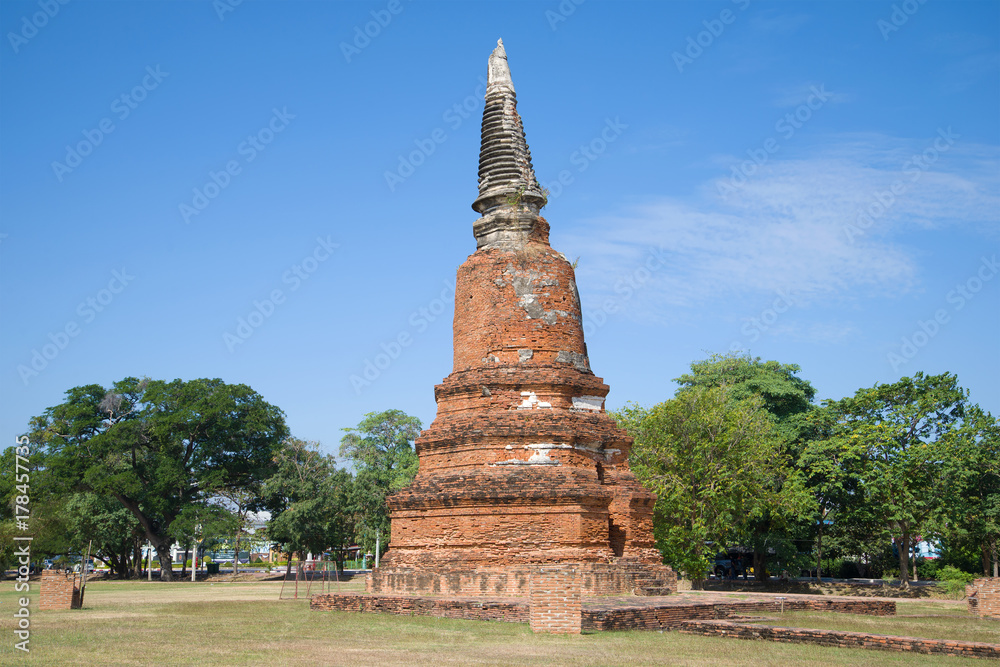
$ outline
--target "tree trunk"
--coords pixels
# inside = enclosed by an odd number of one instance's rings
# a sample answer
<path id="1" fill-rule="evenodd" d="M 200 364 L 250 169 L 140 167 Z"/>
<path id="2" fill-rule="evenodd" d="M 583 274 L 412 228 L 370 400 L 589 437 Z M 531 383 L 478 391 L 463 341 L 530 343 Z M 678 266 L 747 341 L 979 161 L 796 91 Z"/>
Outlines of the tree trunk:
<path id="1" fill-rule="evenodd" d="M 239 571 L 239 555 L 241 543 L 241 530 L 237 528 L 235 539 L 235 549 L 233 563 L 233 574 L 237 575 Z"/>
<path id="2" fill-rule="evenodd" d="M 902 534 L 899 546 L 900 588 L 909 589 L 908 563 L 909 559 L 909 550 L 910 536 L 908 526 L 902 528 Z"/>
<path id="3" fill-rule="evenodd" d="M 760 552 L 754 549 L 753 556 L 753 564 L 755 581 L 766 583 L 769 579 L 769 573 L 767 569 L 766 553 Z"/>
<path id="4" fill-rule="evenodd" d="M 989 569 L 991 558 L 991 550 L 989 540 L 984 540 L 981 544 L 981 556 L 983 576 L 987 578 L 990 574 Z"/>
<path id="5" fill-rule="evenodd" d="M 997 572 L 1000 571 L 1000 544 L 997 543 L 997 538 L 993 537 L 993 577 L 1000 577 L 1000 573 Z"/>
<path id="6" fill-rule="evenodd" d="M 160 581 L 173 581 L 172 566 L 172 559 L 170 549 L 171 545 L 169 541 L 163 540 L 164 541 L 152 542 L 155 548 L 160 562 Z"/>
<path id="7" fill-rule="evenodd" d="M 816 578 L 817 582 L 821 582 L 821 572 L 822 550 L 822 517 L 820 523 L 818 530 L 817 553 L 817 570 Z"/>
<path id="8" fill-rule="evenodd" d="M 141 542 L 137 537 L 133 545 L 133 577 L 137 579 L 141 577 L 142 571 Z"/>

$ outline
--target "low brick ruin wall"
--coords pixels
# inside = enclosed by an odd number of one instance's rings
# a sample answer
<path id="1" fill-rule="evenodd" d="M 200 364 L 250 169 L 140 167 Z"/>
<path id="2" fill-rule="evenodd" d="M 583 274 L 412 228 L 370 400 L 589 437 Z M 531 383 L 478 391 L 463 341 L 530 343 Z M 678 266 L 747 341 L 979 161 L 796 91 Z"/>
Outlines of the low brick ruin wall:
<path id="1" fill-rule="evenodd" d="M 400 615 L 414 615 L 471 620 L 528 623 L 530 619 L 528 602 L 523 601 L 480 599 L 431 598 L 427 597 L 378 595 L 371 595 L 360 593 L 338 593 L 313 596 L 310 600 L 310 610 L 357 612 L 388 613 Z"/>
<path id="2" fill-rule="evenodd" d="M 42 576 L 39 605 L 39 610 L 52 610 L 75 609 L 81 608 L 80 592 L 77 583 L 77 578 L 75 574 L 58 570 L 43 570 Z"/>
<path id="3" fill-rule="evenodd" d="M 936 654 L 979 658 L 1000 659 L 1000 645 L 994 644 L 948 640 L 937 640 L 840 631 L 777 627 L 746 624 L 729 621 L 684 621 L 679 628 L 680 633 L 745 639 L 795 643 L 805 643 L 844 648 L 860 648 L 909 653 Z"/>
<path id="4" fill-rule="evenodd" d="M 974 580 L 965 588 L 968 601 L 969 612 L 984 618 L 1000 618 L 1000 578 L 990 577 L 985 577 Z"/>
<path id="5" fill-rule="evenodd" d="M 655 630 L 676 628 L 689 619 L 710 620 L 731 618 L 758 613 L 779 613 L 783 611 L 824 611 L 879 616 L 896 614 L 896 603 L 892 600 L 791 598 L 782 601 L 776 598 L 768 600 L 725 603 L 701 603 L 661 605 L 624 605 L 594 601 L 583 610 L 583 629 L 604 631 L 642 629 Z"/>
<path id="6" fill-rule="evenodd" d="M 870 615 L 895 615 L 896 601 L 859 599 L 794 599 L 780 600 L 770 600 L 724 603 L 701 602 L 658 604 L 652 600 L 647 604 L 625 604 L 582 598 L 579 604 L 580 630 L 600 631 L 645 629 L 650 630 L 674 629 L 691 620 L 712 620 L 738 617 L 742 615 L 798 610 L 826 611 Z M 411 596 L 373 595 L 362 593 L 336 593 L 312 596 L 309 607 L 314 610 L 385 613 L 491 621 L 531 623 L 530 599 L 466 598 L 442 598 Z"/>

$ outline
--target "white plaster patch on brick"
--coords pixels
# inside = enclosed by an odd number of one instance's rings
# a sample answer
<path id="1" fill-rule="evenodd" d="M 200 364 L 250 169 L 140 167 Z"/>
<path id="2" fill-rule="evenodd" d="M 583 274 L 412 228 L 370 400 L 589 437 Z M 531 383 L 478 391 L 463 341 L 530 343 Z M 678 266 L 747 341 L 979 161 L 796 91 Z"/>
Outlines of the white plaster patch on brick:
<path id="1" fill-rule="evenodd" d="M 534 391 L 521 391 L 522 403 L 516 408 L 519 409 L 550 408 L 552 407 L 550 403 L 539 400 Z"/>
<path id="2" fill-rule="evenodd" d="M 604 401 L 603 397 L 597 396 L 580 396 L 572 398 L 572 409 L 590 411 L 601 411 L 603 408 Z"/>
<path id="3" fill-rule="evenodd" d="M 621 453 L 621 450 L 612 448 L 606 448 L 599 443 L 575 443 L 572 447 L 579 451 L 583 451 L 601 456 L 607 459 L 617 454 Z"/>
<path id="4" fill-rule="evenodd" d="M 491 465 L 560 465 L 559 461 L 549 457 L 549 453 L 553 450 L 566 449 L 573 449 L 572 445 L 549 443 L 523 445 L 523 449 L 531 451 L 531 455 L 527 460 L 517 459 L 512 459 L 498 462 Z M 512 449 L 512 445 L 507 445 L 505 449 Z"/>

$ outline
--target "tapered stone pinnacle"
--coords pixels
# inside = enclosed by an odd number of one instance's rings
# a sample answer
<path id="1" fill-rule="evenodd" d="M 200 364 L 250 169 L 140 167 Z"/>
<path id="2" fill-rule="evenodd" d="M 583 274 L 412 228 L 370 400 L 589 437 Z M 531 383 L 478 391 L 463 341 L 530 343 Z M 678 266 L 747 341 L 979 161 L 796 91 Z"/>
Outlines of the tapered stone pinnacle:
<path id="1" fill-rule="evenodd" d="M 535 176 L 520 116 L 517 111 L 516 96 L 502 39 L 490 56 L 488 64 L 488 81 L 483 115 L 479 167 L 479 196 L 471 206 L 485 218 L 500 215 L 511 224 L 503 225 L 500 220 L 493 220 L 489 226 L 492 232 L 502 231 L 505 226 L 511 231 L 522 230 L 531 223 L 527 218 L 536 217 L 546 199 Z M 477 229 L 476 236 L 482 246 L 484 240 Z"/>

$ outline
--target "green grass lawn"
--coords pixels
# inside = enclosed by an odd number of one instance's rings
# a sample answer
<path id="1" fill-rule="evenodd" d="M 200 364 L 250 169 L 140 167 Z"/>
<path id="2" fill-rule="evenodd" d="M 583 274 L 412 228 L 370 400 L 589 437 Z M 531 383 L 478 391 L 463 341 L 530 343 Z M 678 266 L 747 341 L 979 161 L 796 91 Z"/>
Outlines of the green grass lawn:
<path id="1" fill-rule="evenodd" d="M 753 622 L 767 625 L 860 632 L 934 639 L 970 641 L 1000 644 L 1000 621 L 975 618 L 968 613 L 965 604 L 959 605 L 942 602 L 923 601 L 905 602 L 897 601 L 897 615 L 893 617 L 884 617 L 805 611 L 788 612 Z"/>
<path id="2" fill-rule="evenodd" d="M 84 610 L 37 612 L 38 584 L 32 581 L 31 654 L 15 651 L 13 612 L 18 596 L 9 580 L 0 584 L 0 664 L 189 665 L 513 665 L 927 665 L 983 665 L 984 661 L 946 657 L 919 656 L 870 651 L 680 635 L 675 632 L 613 632 L 568 636 L 533 635 L 526 625 L 384 615 L 309 611 L 307 601 L 278 601 L 279 582 L 223 583 L 96 582 L 88 584 Z M 976 627 L 981 622 L 952 613 L 961 609 L 951 606 L 932 618 L 911 619 L 929 628 Z M 844 618 L 838 614 L 816 614 L 816 627 L 821 619 Z M 923 616 L 934 611 L 925 603 L 913 612 Z M 342 584 L 342 590 L 358 590 L 358 583 Z M 902 615 L 912 611 L 900 604 Z M 939 631 L 926 636 L 943 636 Z"/>

